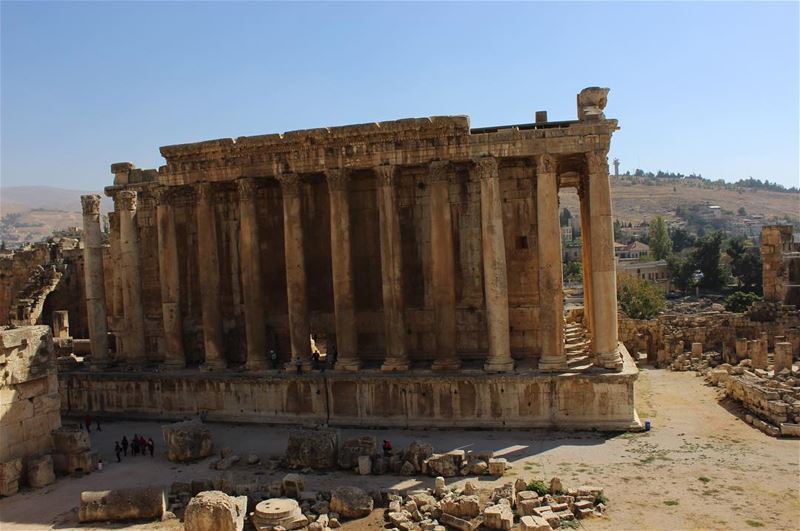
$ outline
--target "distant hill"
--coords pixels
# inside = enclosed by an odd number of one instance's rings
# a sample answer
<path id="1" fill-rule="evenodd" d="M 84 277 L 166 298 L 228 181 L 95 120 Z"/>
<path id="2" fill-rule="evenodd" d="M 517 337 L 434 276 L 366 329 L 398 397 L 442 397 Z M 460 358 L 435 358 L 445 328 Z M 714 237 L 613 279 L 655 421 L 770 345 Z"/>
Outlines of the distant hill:
<path id="1" fill-rule="evenodd" d="M 45 186 L 20 186 L 18 187 L 0 187 L 0 240 L 5 241 L 8 247 L 16 247 L 25 242 L 34 242 L 44 240 L 54 231 L 82 225 L 82 218 L 80 196 L 91 193 L 103 193 L 67 189 Z M 113 209 L 113 201 L 104 195 L 101 204 L 101 210 L 104 214 Z"/>

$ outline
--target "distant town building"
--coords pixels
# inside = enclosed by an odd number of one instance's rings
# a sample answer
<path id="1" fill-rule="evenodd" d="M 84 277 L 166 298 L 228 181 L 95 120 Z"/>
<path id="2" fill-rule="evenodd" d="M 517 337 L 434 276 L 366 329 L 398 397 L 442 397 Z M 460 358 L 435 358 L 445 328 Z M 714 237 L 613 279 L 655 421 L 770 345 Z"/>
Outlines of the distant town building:
<path id="1" fill-rule="evenodd" d="M 649 253 L 649 246 L 639 241 L 633 241 L 632 243 L 626 244 L 615 243 L 615 256 L 620 260 L 640 260 L 647 257 Z"/>

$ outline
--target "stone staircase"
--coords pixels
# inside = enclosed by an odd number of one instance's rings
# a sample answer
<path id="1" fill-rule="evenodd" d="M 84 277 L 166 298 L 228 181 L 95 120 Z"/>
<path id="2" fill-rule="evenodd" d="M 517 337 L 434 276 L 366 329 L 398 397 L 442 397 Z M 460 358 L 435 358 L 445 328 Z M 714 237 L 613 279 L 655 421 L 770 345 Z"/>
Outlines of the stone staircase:
<path id="1" fill-rule="evenodd" d="M 593 361 L 591 354 L 591 344 L 588 332 L 586 328 L 582 323 L 576 322 L 565 323 L 564 334 L 565 346 L 564 346 L 567 359 L 568 368 L 578 370 L 588 368 L 592 365 Z"/>

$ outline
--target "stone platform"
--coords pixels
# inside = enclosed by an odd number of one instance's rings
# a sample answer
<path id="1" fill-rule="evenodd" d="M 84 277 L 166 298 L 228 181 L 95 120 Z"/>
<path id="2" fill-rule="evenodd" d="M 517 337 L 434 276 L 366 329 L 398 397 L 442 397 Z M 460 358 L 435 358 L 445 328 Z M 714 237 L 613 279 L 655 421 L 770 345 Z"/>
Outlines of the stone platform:
<path id="1" fill-rule="evenodd" d="M 617 431 L 641 429 L 634 402 L 634 384 L 639 371 L 622 345 L 624 364 L 621 373 L 592 368 L 552 374 L 532 369 L 520 369 L 510 374 L 488 374 L 480 370 L 446 373 L 418 370 L 398 373 L 364 370 L 354 373 L 330 371 L 299 374 L 271 371 L 254 374 L 250 372 L 204 372 L 189 369 L 171 372 L 93 372 L 78 370 L 59 374 L 62 411 L 64 415 L 82 415 L 88 412 L 95 416 L 107 417 L 170 420 L 199 414 L 212 421 L 247 422 L 312 426 L 322 424 L 339 427 L 462 428 L 522 429 L 527 428 L 590 429 Z"/>

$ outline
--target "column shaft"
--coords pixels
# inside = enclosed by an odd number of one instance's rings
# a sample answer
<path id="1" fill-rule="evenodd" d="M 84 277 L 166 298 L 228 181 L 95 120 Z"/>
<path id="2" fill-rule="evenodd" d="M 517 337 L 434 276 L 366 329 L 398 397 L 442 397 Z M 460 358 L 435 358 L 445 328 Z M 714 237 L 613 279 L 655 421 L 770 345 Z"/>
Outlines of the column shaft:
<path id="1" fill-rule="evenodd" d="M 305 370 L 310 369 L 310 326 L 307 301 L 307 284 L 304 251 L 304 237 L 302 223 L 302 213 L 299 175 L 291 173 L 277 175 L 277 178 L 281 184 L 283 196 L 284 233 L 289 329 L 291 348 L 291 360 L 287 367 L 293 369 L 299 364 Z"/>
<path id="2" fill-rule="evenodd" d="M 125 329 L 124 339 L 125 355 L 126 361 L 134 366 L 144 364 L 146 355 L 143 304 L 142 304 L 139 242 L 137 214 L 137 192 L 129 190 L 124 190 L 117 193 L 118 212 L 120 227 L 120 256 L 122 264 L 122 276 Z"/>
<path id="3" fill-rule="evenodd" d="M 166 351 L 163 365 L 167 368 L 185 368 L 185 355 L 183 341 L 182 318 L 180 304 L 180 291 L 179 260 L 174 212 L 167 189 L 159 188 L 155 195 L 157 200 L 156 215 L 158 234 L 159 256 L 159 276 L 162 304 L 162 317 Z"/>
<path id="4" fill-rule="evenodd" d="M 112 277 L 112 300 L 110 325 L 111 330 L 115 337 L 116 357 L 121 359 L 124 348 L 124 315 L 122 269 L 122 265 L 120 243 L 120 231 L 119 216 L 118 212 L 114 211 L 108 213 L 109 223 L 109 237 L 112 265 L 111 271 Z"/>
<path id="5" fill-rule="evenodd" d="M 385 371 L 403 371 L 410 368 L 405 340 L 405 326 L 402 265 L 402 254 L 399 219 L 397 209 L 395 183 L 397 168 L 393 165 L 377 166 L 379 220 L 383 302 L 385 330 L 386 358 L 381 368 Z"/>
<path id="6" fill-rule="evenodd" d="M 537 167 L 537 220 L 538 234 L 540 313 L 541 346 L 542 350 L 539 365 L 540 370 L 559 370 L 567 367 L 564 345 L 563 294 L 563 275 L 559 213 L 558 185 L 555 161 L 550 155 L 545 154 L 539 157 Z"/>
<path id="7" fill-rule="evenodd" d="M 430 200 L 431 260 L 436 346 L 435 358 L 432 366 L 433 370 L 456 370 L 461 366 L 457 354 L 455 266 L 451 211 L 449 197 L 449 177 L 452 170 L 448 162 L 433 162 L 430 168 Z"/>
<path id="8" fill-rule="evenodd" d="M 488 331 L 489 353 L 483 369 L 492 372 L 513 371 L 514 363 L 510 353 L 508 291 L 505 241 L 503 227 L 502 204 L 497 161 L 494 157 L 483 157 L 475 161 L 475 169 L 479 177 L 481 186 L 481 231 L 486 309 Z"/>
<path id="9" fill-rule="evenodd" d="M 622 363 L 618 348 L 616 275 L 614 255 L 613 224 L 611 206 L 610 187 L 607 160 L 604 154 L 591 152 L 585 156 L 588 169 L 591 248 L 593 324 L 593 343 L 598 364 L 609 369 L 621 370 Z"/>
<path id="10" fill-rule="evenodd" d="M 198 199 L 196 203 L 197 233 L 199 270 L 201 286 L 201 302 L 205 357 L 203 367 L 208 370 L 225 368 L 226 364 L 224 353 L 224 336 L 221 312 L 221 294 L 217 228 L 216 218 L 212 202 L 212 191 L 210 183 L 200 183 L 197 188 Z"/>
<path id="11" fill-rule="evenodd" d="M 257 191 L 257 182 L 252 179 L 240 179 L 239 184 L 239 197 L 240 217 L 239 244 L 241 280 L 244 287 L 243 292 L 247 349 L 246 367 L 250 370 L 265 370 L 268 366 L 266 351 L 267 347 L 265 302 L 263 290 L 259 231 L 256 201 Z"/>
<path id="12" fill-rule="evenodd" d="M 361 367 L 357 349 L 357 335 L 354 304 L 354 289 L 351 252 L 349 198 L 348 193 L 349 171 L 345 169 L 327 170 L 327 176 L 330 204 L 331 253 L 337 351 L 336 369 L 356 371 Z"/>
<path id="13" fill-rule="evenodd" d="M 588 186 L 586 183 L 586 178 L 583 178 L 579 193 L 581 224 L 581 252 L 583 284 L 584 314 L 584 321 L 589 337 L 593 345 L 593 317 L 591 260 L 590 215 Z M 594 346 L 590 349 L 594 353 Z"/>
<path id="14" fill-rule="evenodd" d="M 100 195 L 85 195 L 81 197 L 83 214 L 84 242 L 84 266 L 86 299 L 91 349 L 90 367 L 95 370 L 103 369 L 108 363 L 108 345 L 107 322 L 103 262 L 102 254 L 103 246 L 100 225 Z"/>

